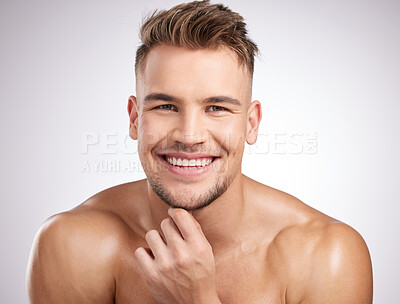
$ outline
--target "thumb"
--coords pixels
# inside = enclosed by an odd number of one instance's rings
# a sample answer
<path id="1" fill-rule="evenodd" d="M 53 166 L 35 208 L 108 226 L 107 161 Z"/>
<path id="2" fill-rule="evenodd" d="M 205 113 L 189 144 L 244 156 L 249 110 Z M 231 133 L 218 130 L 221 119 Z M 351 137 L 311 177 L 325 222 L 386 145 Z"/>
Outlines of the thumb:
<path id="1" fill-rule="evenodd" d="M 193 215 L 193 211 L 188 211 L 189 215 L 190 214 L 193 221 L 196 227 L 203 237 L 206 239 L 205 235 L 204 234 L 200 224 L 199 223 Z"/>

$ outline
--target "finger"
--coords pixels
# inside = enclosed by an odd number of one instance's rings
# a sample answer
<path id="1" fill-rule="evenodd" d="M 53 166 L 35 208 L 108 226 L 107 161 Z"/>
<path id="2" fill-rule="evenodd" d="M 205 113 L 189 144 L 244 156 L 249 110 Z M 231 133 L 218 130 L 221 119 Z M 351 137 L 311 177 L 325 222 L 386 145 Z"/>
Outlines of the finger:
<path id="1" fill-rule="evenodd" d="M 166 254 L 166 245 L 162 238 L 157 230 L 151 230 L 146 233 L 146 234 L 145 238 L 150 248 L 153 255 L 154 255 L 155 259 L 159 259 Z"/>
<path id="2" fill-rule="evenodd" d="M 153 267 L 154 260 L 153 258 L 150 250 L 146 248 L 140 247 L 135 250 L 134 255 L 140 267 L 144 273 L 145 275 L 150 273 L 153 271 L 154 265 Z"/>
<path id="3" fill-rule="evenodd" d="M 168 247 L 176 247 L 182 244 L 183 242 L 183 236 L 174 222 L 172 218 L 165 218 L 161 223 L 161 228 L 164 234 L 166 241 Z"/>
<path id="4" fill-rule="evenodd" d="M 201 226 L 193 215 L 194 214 L 190 213 L 191 216 L 193 221 L 194 221 L 196 227 L 203 237 L 206 239 L 206 238 L 201 227 Z"/>
<path id="5" fill-rule="evenodd" d="M 177 227 L 185 240 L 193 240 L 198 239 L 198 237 L 202 236 L 194 221 L 193 220 L 193 216 L 189 214 L 186 210 L 180 208 L 172 209 L 174 208 L 169 208 L 168 212 L 171 217 L 174 221 Z"/>

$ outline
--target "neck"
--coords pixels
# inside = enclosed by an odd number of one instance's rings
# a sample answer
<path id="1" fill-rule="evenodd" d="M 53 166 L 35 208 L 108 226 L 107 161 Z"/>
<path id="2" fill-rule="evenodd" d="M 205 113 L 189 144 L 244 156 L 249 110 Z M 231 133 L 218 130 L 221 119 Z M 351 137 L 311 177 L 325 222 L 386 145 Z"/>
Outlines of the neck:
<path id="1" fill-rule="evenodd" d="M 208 241 L 211 245 L 215 255 L 218 251 L 240 242 L 241 232 L 245 223 L 246 213 L 245 186 L 245 177 L 240 172 L 234 179 L 226 191 L 217 199 L 208 206 L 198 210 L 193 211 L 192 214 L 199 223 Z M 148 194 L 151 222 L 151 229 L 156 229 L 160 231 L 160 224 L 162 220 L 168 217 L 167 211 L 169 207 L 156 195 L 148 183 Z"/>

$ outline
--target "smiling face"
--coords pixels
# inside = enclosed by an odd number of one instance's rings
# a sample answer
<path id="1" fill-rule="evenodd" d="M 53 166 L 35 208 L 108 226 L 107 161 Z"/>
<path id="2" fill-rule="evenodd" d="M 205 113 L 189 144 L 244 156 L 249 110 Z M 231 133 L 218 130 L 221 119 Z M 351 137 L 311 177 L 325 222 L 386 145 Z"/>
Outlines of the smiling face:
<path id="1" fill-rule="evenodd" d="M 144 63 L 143 71 L 139 73 L 137 83 L 137 98 L 132 96 L 129 100 L 128 109 L 131 121 L 130 136 L 138 141 L 140 159 L 152 189 L 168 205 L 189 210 L 199 209 L 209 204 L 225 192 L 236 176 L 241 173 L 241 163 L 245 140 L 250 144 L 255 142 L 259 122 L 261 118 L 261 109 L 258 101 L 251 102 L 251 78 L 244 66 L 240 65 L 236 54 L 224 47 L 217 50 L 205 49 L 190 50 L 178 47 L 160 45 L 150 51 Z"/>

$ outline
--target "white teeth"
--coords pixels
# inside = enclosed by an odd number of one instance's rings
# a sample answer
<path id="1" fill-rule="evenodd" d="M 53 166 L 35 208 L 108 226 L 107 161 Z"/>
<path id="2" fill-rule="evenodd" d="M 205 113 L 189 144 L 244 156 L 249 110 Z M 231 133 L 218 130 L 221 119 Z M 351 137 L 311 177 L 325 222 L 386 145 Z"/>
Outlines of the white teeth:
<path id="1" fill-rule="evenodd" d="M 175 157 L 166 157 L 167 162 L 172 165 L 177 166 L 182 166 L 187 168 L 190 167 L 203 167 L 207 166 L 212 162 L 212 158 L 192 159 L 179 159 L 181 158 L 176 159 Z"/>

